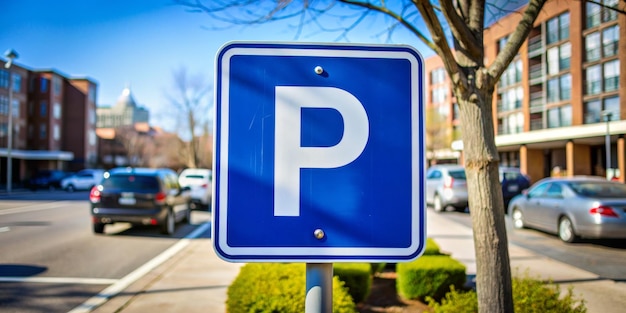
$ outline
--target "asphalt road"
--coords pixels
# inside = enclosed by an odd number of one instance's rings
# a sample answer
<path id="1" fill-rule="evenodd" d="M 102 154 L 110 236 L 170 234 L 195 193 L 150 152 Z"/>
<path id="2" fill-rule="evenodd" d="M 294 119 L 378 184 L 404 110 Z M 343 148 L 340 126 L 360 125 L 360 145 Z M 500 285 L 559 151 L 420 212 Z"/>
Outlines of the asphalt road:
<path id="1" fill-rule="evenodd" d="M 195 211 L 192 216 L 192 225 L 179 224 L 173 237 L 160 234 L 158 228 L 142 227 L 131 228 L 127 225 L 108 226 L 105 235 L 96 235 L 92 233 L 87 192 L 68 193 L 60 191 L 34 192 L 15 193 L 10 196 L 0 193 L 0 312 L 67 312 L 121 279 L 172 246 L 180 239 L 186 236 L 201 224 L 210 220 L 210 213 Z M 508 237 L 511 242 L 538 253 L 615 281 L 626 281 L 626 242 L 622 240 L 600 241 L 588 241 L 576 244 L 567 244 L 560 241 L 556 236 L 533 230 L 518 230 L 511 227 L 508 219 Z M 468 213 L 443 212 L 444 216 L 469 226 L 472 222 Z M 210 233 L 204 233 L 202 237 L 209 239 Z"/>
<path id="2" fill-rule="evenodd" d="M 598 275 L 602 278 L 610 279 L 616 281 L 626 282 L 626 240 L 583 240 L 582 242 L 573 244 L 564 243 L 555 235 L 531 229 L 516 229 L 512 226 L 512 222 L 508 216 L 506 217 L 507 229 L 507 234 L 509 241 L 534 252 L 571 265 L 576 267 Z M 451 212 L 442 212 L 447 217 L 468 226 L 471 226 L 471 219 L 469 213 Z"/>
<path id="3" fill-rule="evenodd" d="M 134 227 L 124 224 L 107 227 L 105 235 L 96 235 L 92 233 L 87 192 L 66 193 L 62 191 L 34 193 L 15 193 L 10 196 L 4 195 L 0 197 L 0 312 L 67 312 L 135 270 L 164 251 L 191 232 L 201 223 L 211 218 L 207 212 L 192 212 L 192 225 L 178 224 L 176 232 L 172 237 L 160 234 L 158 228 L 142 227 Z"/>

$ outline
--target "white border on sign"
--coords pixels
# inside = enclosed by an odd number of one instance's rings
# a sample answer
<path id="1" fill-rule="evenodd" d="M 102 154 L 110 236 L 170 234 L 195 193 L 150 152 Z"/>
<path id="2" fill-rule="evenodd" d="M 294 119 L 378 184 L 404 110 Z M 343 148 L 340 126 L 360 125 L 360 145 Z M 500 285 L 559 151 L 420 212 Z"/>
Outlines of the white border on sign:
<path id="1" fill-rule="evenodd" d="M 420 243 L 425 244 L 426 233 L 425 228 L 425 214 L 413 214 L 411 220 L 411 246 L 404 248 L 400 248 L 298 247 L 230 247 L 227 242 L 228 200 L 228 160 L 229 116 L 230 60 L 233 56 L 246 55 L 273 56 L 296 56 L 362 58 L 397 59 L 407 59 L 411 65 L 411 90 L 420 91 L 411 93 L 412 169 L 412 212 L 420 212 L 420 208 L 425 208 L 424 199 L 420 199 L 419 189 L 420 183 L 420 174 L 425 164 L 415 164 L 423 150 L 418 134 L 423 133 L 424 126 L 421 122 L 420 109 L 420 96 L 424 92 L 420 87 L 423 77 L 423 72 L 419 70 L 419 61 L 414 54 L 404 51 L 376 51 L 344 49 L 346 50 L 282 48 L 284 47 L 265 47 L 249 48 L 235 47 L 226 51 L 221 58 L 221 92 L 221 99 L 216 99 L 221 105 L 220 128 L 221 132 L 219 150 L 220 156 L 219 195 L 220 199 L 219 208 L 214 208 L 220 210 L 217 230 L 218 248 L 233 258 L 223 257 L 230 261 L 243 262 L 255 261 L 292 262 L 297 261 L 318 262 L 348 262 L 356 260 L 366 260 L 379 261 L 390 260 L 397 261 L 402 257 L 407 257 L 415 253 Z M 358 46 L 359 49 L 366 48 L 369 46 Z M 337 47 L 347 47 L 338 44 Z M 238 256 L 247 258 L 241 260 Z M 370 47 L 383 47 L 373 45 Z"/>

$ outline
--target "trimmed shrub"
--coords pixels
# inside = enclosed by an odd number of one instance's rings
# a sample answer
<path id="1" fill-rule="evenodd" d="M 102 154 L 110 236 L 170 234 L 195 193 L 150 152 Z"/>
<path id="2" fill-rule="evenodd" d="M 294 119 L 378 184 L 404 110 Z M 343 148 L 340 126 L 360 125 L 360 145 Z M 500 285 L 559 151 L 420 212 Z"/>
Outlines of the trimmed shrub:
<path id="1" fill-rule="evenodd" d="M 425 249 L 423 255 L 423 256 L 430 255 L 442 255 L 441 251 L 440 253 L 440 248 L 436 242 L 432 239 L 427 237 Z"/>
<path id="2" fill-rule="evenodd" d="M 334 276 L 338 276 L 339 278 L 345 285 L 354 302 L 355 303 L 359 303 L 365 300 L 370 293 L 372 284 L 371 267 L 369 263 L 334 263 L 333 268 Z"/>
<path id="3" fill-rule="evenodd" d="M 463 264 L 447 255 L 427 255 L 419 258 L 411 262 L 397 264 L 397 275 L 396 284 L 399 295 L 406 299 L 411 299 L 424 300 L 428 297 L 436 299 L 441 299 L 450 289 L 451 285 L 461 289 L 466 280 L 465 267 Z"/>
<path id="4" fill-rule="evenodd" d="M 388 263 L 370 263 L 371 271 L 372 275 L 382 272 L 385 268 L 387 264 Z"/>
<path id="5" fill-rule="evenodd" d="M 227 290 L 227 296 L 226 306 L 229 313 L 251 312 L 260 313 L 265 312 L 300 313 L 305 311 L 306 273 L 305 264 L 301 263 L 248 263 L 241 268 L 239 274 Z M 337 277 L 333 277 L 333 312 L 342 313 L 355 313 L 356 309 L 353 301 L 343 284 Z"/>
<path id="6" fill-rule="evenodd" d="M 512 290 L 513 292 L 514 310 L 518 313 L 540 313 L 544 312 L 559 313 L 584 313 L 587 311 L 583 300 L 574 299 L 572 288 L 568 288 L 567 292 L 562 295 L 560 285 L 546 285 L 542 281 L 529 278 L 527 273 L 524 277 L 513 278 Z M 432 308 L 434 313 L 471 313 L 478 312 L 478 303 L 477 296 L 475 291 L 460 292 L 453 288 L 441 301 L 441 303 L 437 303 L 434 299 L 428 299 L 428 304 Z"/>

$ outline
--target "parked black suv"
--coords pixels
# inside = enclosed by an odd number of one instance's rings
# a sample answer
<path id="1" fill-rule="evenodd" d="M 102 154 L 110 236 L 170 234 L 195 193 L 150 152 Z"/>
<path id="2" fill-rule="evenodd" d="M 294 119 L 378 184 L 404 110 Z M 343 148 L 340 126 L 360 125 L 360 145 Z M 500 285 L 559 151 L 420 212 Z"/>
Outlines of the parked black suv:
<path id="1" fill-rule="evenodd" d="M 531 186 L 529 177 L 525 175 L 521 172 L 519 168 L 509 167 L 500 167 L 500 181 L 502 186 L 502 190 L 504 203 L 505 212 L 507 212 L 507 207 L 512 198 L 522 193 L 524 189 L 528 189 Z"/>
<path id="2" fill-rule="evenodd" d="M 100 184 L 92 188 L 90 193 L 91 211 L 94 233 L 104 233 L 105 225 L 120 222 L 128 222 L 134 224 L 159 226 L 162 233 L 170 235 L 174 233 L 175 223 L 181 221 L 190 222 L 191 206 L 189 187 L 184 188 L 179 185 L 176 173 L 171 169 L 125 168 L 111 170 L 104 174 L 104 178 Z"/>
<path id="3" fill-rule="evenodd" d="M 59 189 L 61 188 L 60 184 L 61 180 L 72 174 L 61 170 L 40 170 L 34 175 L 30 178 L 28 182 L 28 186 L 31 190 L 44 189 Z"/>

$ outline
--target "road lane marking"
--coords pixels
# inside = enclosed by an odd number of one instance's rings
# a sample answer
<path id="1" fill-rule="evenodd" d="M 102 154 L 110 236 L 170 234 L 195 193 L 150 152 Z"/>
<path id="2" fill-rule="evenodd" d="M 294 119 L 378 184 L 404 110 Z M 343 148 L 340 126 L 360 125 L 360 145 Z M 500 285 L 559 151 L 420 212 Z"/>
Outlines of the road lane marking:
<path id="1" fill-rule="evenodd" d="M 10 227 L 0 227 L 0 233 L 2 232 L 6 232 L 10 231 Z"/>
<path id="2" fill-rule="evenodd" d="M 71 284 L 85 284 L 104 285 L 108 285 L 116 283 L 119 279 L 84 278 L 60 277 L 12 277 L 0 276 L 0 282 L 9 282 L 32 283 L 48 283 Z"/>
<path id="3" fill-rule="evenodd" d="M 58 201 L 56 202 L 35 204 L 27 206 L 12 208 L 4 209 L 0 209 L 0 215 L 5 215 L 19 213 L 24 213 L 28 212 L 44 210 L 53 209 L 69 205 L 69 201 Z"/>
<path id="4" fill-rule="evenodd" d="M 72 310 L 67 313 L 87 313 L 92 311 L 112 298 L 136 281 L 178 253 L 190 244 L 191 240 L 198 237 L 210 228 L 210 223 L 207 222 L 201 225 L 195 230 L 184 238 L 179 240 L 178 242 L 154 258 L 116 282 L 110 286 Z"/>

